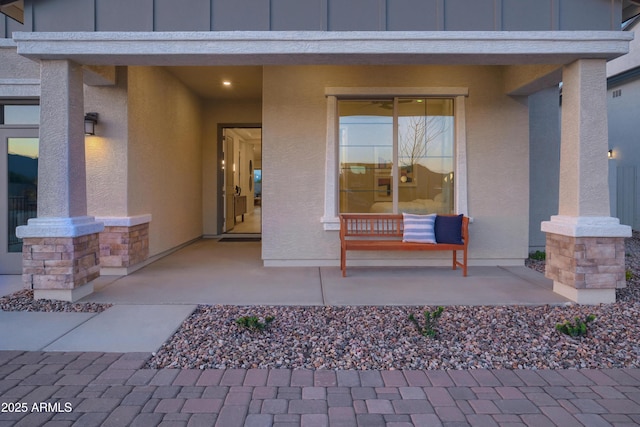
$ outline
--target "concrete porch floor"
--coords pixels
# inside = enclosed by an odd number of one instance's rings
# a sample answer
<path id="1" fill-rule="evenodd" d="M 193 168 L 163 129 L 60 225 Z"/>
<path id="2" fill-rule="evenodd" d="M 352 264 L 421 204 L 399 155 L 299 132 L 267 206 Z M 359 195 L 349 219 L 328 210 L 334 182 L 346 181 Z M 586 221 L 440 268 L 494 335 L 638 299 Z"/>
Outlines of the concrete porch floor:
<path id="1" fill-rule="evenodd" d="M 102 276 L 94 282 L 96 292 L 81 301 L 104 302 L 119 304 L 203 304 L 262 305 L 519 305 L 565 304 L 568 300 L 552 292 L 552 282 L 539 273 L 525 267 L 469 267 L 469 277 L 462 277 L 461 271 L 443 267 L 421 267 L 417 268 L 399 267 L 350 267 L 346 278 L 341 277 L 339 267 L 263 267 L 260 257 L 261 247 L 260 242 L 219 242 L 213 239 L 202 239 L 128 276 Z"/>

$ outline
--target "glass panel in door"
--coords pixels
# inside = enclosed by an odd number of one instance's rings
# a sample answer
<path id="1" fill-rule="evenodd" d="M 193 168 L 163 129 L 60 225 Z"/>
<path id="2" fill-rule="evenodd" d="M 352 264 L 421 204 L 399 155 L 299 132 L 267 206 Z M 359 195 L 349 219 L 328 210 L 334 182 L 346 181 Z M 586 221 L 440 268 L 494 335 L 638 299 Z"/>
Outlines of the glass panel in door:
<path id="1" fill-rule="evenodd" d="M 31 138 L 11 137 L 7 139 L 8 151 L 8 234 L 9 238 L 8 245 L 8 252 L 22 252 L 22 240 L 16 237 L 16 227 L 27 224 L 27 220 L 37 216 L 37 189 L 38 167 L 38 138 Z"/>
<path id="2" fill-rule="evenodd" d="M 38 129 L 1 129 L 0 133 L 3 153 L 0 170 L 6 171 L 0 179 L 0 213 L 1 217 L 0 226 L 5 232 L 1 233 L 0 244 L 0 274 L 20 274 L 22 269 L 22 240 L 16 237 L 16 227 L 27 224 L 28 219 L 37 217 L 38 154 Z"/>

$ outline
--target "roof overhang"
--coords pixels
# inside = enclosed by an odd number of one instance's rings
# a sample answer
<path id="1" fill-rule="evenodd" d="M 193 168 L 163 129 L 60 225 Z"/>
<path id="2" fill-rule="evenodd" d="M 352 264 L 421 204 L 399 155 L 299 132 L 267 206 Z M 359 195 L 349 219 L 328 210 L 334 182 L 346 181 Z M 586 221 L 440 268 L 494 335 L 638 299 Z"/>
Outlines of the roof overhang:
<path id="1" fill-rule="evenodd" d="M 420 32 L 381 32 L 250 31 L 240 32 L 15 32 L 13 36 L 19 54 L 34 60 L 68 59 L 83 64 L 106 65 L 240 65 L 401 64 L 474 64 L 497 65 L 545 63 L 552 64 L 566 64 L 582 58 L 612 59 L 628 52 L 629 42 L 634 36 L 628 32 L 611 31 L 461 32 L 456 31 Z"/>
<path id="2" fill-rule="evenodd" d="M 24 0 L 0 0 L 0 13 L 1 13 L 17 21 L 17 22 L 24 23 Z"/>

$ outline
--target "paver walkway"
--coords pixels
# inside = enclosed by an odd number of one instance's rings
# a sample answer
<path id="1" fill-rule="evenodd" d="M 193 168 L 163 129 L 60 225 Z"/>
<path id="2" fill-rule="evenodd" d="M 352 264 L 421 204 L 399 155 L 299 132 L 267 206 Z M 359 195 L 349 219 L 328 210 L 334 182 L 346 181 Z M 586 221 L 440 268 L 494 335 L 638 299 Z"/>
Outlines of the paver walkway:
<path id="1" fill-rule="evenodd" d="M 188 369 L 142 369 L 149 353 L 83 353 L 2 351 L 0 355 L 0 426 L 224 426 L 430 426 L 640 426 L 640 369 L 566 370 L 373 371 L 352 371 L 265 369 L 192 370 Z"/>

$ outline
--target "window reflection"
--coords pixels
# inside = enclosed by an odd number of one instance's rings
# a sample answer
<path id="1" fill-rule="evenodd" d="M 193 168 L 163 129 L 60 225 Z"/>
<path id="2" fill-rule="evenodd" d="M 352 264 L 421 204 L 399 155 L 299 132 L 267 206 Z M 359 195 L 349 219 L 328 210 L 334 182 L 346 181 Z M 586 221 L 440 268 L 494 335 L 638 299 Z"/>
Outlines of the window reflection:
<path id="1" fill-rule="evenodd" d="M 452 213 L 454 209 L 454 100 L 449 98 L 392 98 L 379 100 L 342 100 L 338 101 L 340 135 L 339 166 L 340 212 L 376 213 L 401 212 L 422 214 L 435 213 Z M 393 197 L 397 193 L 397 202 Z"/>
<path id="2" fill-rule="evenodd" d="M 40 105 L 3 105 L 3 119 L 1 124 L 12 125 L 39 125 L 40 119 Z"/>

